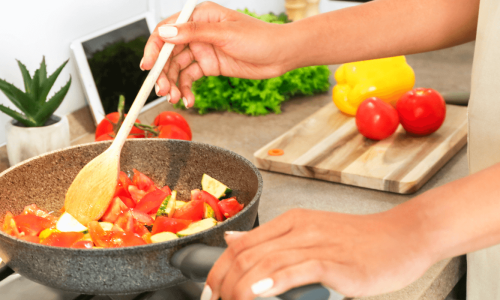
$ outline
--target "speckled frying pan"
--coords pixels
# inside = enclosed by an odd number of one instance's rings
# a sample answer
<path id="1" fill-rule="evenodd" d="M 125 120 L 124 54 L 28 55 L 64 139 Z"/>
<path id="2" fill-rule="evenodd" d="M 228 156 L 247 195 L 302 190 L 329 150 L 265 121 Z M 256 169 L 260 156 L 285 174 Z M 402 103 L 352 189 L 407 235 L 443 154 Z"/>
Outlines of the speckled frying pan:
<path id="1" fill-rule="evenodd" d="M 178 199 L 190 199 L 190 190 L 200 188 L 201 174 L 206 173 L 226 184 L 233 189 L 233 194 L 246 207 L 232 218 L 209 230 L 173 241 L 125 248 L 87 250 L 52 247 L 26 242 L 12 237 L 0 231 L 0 256 L 9 267 L 29 279 L 48 286 L 68 291 L 89 294 L 124 294 L 158 290 L 184 282 L 189 278 L 202 279 L 221 252 L 217 247 L 226 246 L 222 233 L 229 230 L 238 231 L 250 230 L 255 221 L 263 183 L 259 171 L 246 159 L 228 150 L 204 144 L 175 140 L 149 139 L 135 139 L 126 141 L 121 156 L 121 170 L 130 171 L 135 168 L 147 175 L 159 186 L 167 185 L 178 192 Z M 81 168 L 109 146 L 110 142 L 100 142 L 68 148 L 28 160 L 0 174 L 0 217 L 2 221 L 8 210 L 15 215 L 21 213 L 26 205 L 37 204 L 40 208 L 51 211 L 58 211 L 63 205 L 66 191 Z M 324 299 L 325 291 L 314 286 L 312 294 L 323 295 L 315 299 Z M 296 299 L 304 291 L 294 291 L 288 299 Z M 175 253 L 175 261 L 170 261 Z M 305 299 L 313 299 L 310 294 Z"/>

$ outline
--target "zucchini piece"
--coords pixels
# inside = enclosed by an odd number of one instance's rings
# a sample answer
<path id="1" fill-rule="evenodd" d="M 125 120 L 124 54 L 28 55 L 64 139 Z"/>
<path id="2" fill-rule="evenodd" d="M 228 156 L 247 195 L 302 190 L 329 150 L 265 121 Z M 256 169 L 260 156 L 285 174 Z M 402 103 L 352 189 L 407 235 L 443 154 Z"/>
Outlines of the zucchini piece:
<path id="1" fill-rule="evenodd" d="M 176 207 L 176 196 L 177 192 L 174 190 L 171 195 L 170 195 L 165 198 L 157 212 L 156 216 L 165 216 L 172 217 L 175 211 Z"/>
<path id="2" fill-rule="evenodd" d="M 188 203 L 188 202 L 180 200 L 176 200 L 175 204 L 175 208 L 176 210 L 182 207 Z"/>
<path id="3" fill-rule="evenodd" d="M 179 238 L 177 235 L 171 232 L 162 232 L 151 236 L 151 239 L 152 243 L 156 243 L 163 242 Z"/>
<path id="4" fill-rule="evenodd" d="M 222 183 L 206 174 L 203 174 L 201 183 L 202 187 L 202 191 L 203 190 L 209 193 L 218 199 L 219 199 L 224 196 L 229 195 L 232 191 L 232 190 Z"/>
<path id="5" fill-rule="evenodd" d="M 104 231 L 111 231 L 114 225 L 113 223 L 107 222 L 99 222 L 99 224 Z"/>
<path id="6" fill-rule="evenodd" d="M 182 237 L 194 234 L 205 230 L 213 227 L 217 225 L 217 221 L 215 219 L 211 218 L 207 218 L 196 222 L 191 224 L 185 229 L 176 233 L 180 237 Z"/>
<path id="7" fill-rule="evenodd" d="M 80 223 L 72 216 L 68 213 L 64 212 L 59 219 L 56 224 L 56 229 L 62 232 L 83 232 L 87 230 L 87 227 L 86 227 Z"/>
<path id="8" fill-rule="evenodd" d="M 206 203 L 204 203 L 205 210 L 204 219 L 211 218 L 215 218 L 215 214 L 214 211 L 210 205 Z"/>

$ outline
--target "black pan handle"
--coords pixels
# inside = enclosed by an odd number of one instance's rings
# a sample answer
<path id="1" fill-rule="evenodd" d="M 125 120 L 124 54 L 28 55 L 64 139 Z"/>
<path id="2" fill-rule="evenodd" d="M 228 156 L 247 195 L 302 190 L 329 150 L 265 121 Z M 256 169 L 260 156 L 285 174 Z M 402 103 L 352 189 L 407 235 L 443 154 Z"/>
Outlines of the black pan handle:
<path id="1" fill-rule="evenodd" d="M 207 276 L 213 265 L 220 256 L 224 252 L 225 248 L 208 246 L 203 244 L 192 244 L 181 249 L 175 252 L 171 260 L 172 265 L 177 268 L 180 269 L 184 276 L 194 281 L 205 281 Z M 293 289 L 276 297 L 285 300 L 327 300 L 330 294 L 328 290 L 319 284 L 312 284 Z"/>
<path id="2" fill-rule="evenodd" d="M 469 99 L 470 97 L 470 93 L 468 92 L 445 92 L 447 93 L 442 93 L 442 95 L 444 99 L 447 104 L 451 104 L 464 106 L 468 106 Z"/>
<path id="3" fill-rule="evenodd" d="M 15 272 L 3 262 L 1 262 L 0 265 L 0 281 L 6 278 Z"/>

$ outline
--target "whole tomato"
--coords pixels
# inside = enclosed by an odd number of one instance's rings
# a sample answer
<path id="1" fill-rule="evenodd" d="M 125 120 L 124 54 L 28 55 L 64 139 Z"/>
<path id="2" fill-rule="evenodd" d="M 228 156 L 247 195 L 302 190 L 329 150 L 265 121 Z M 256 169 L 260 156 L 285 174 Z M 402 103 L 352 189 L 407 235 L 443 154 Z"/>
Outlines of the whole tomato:
<path id="1" fill-rule="evenodd" d="M 376 97 L 365 99 L 360 105 L 356 113 L 356 124 L 359 132 L 364 136 L 370 139 L 377 140 L 381 140 L 387 138 L 395 132 L 399 124 L 399 119 L 397 111 L 391 105 Z"/>
<path id="2" fill-rule="evenodd" d="M 192 133 L 189 125 L 187 121 L 179 114 L 175 112 L 170 111 L 167 111 L 160 113 L 155 119 L 153 124 L 156 126 L 165 125 L 172 125 L 176 126 L 182 130 L 187 134 L 189 138 L 188 140 L 192 140 Z"/>
<path id="3" fill-rule="evenodd" d="M 113 139 L 112 135 L 113 136 L 117 134 L 115 131 L 118 127 L 119 113 L 114 111 L 113 113 L 107 114 L 105 118 L 98 124 L 95 133 L 95 140 L 98 141 Z M 129 138 L 132 136 L 137 138 L 144 137 L 144 131 L 134 126 L 130 132 Z M 141 123 L 137 118 L 136 123 Z M 100 137 L 106 134 L 108 135 L 105 137 Z M 109 136 L 110 133 L 112 136 Z"/>
<path id="4" fill-rule="evenodd" d="M 181 140 L 191 140 L 187 133 L 178 127 L 173 125 L 161 125 L 158 127 L 159 135 L 158 133 L 158 138 L 176 139 Z"/>
<path id="5" fill-rule="evenodd" d="M 446 115 L 446 105 L 442 96 L 435 90 L 428 88 L 417 88 L 404 94 L 397 102 L 396 107 L 402 126 L 408 132 L 417 135 L 428 135 L 438 130 L 443 123 Z"/>

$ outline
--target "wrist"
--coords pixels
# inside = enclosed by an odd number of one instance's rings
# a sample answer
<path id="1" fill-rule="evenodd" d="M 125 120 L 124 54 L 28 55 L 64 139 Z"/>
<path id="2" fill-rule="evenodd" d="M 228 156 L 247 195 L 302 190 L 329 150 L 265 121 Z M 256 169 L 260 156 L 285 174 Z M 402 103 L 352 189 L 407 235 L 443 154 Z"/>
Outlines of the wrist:
<path id="1" fill-rule="evenodd" d="M 283 69 L 283 73 L 285 73 L 298 68 L 308 66 L 306 63 L 306 53 L 307 53 L 303 47 L 305 40 L 304 33 L 301 27 L 298 22 L 286 23 L 288 24 L 279 25 L 277 35 L 276 35 L 279 39 L 278 45 L 279 45 L 281 52 L 279 56 L 280 64 Z"/>

